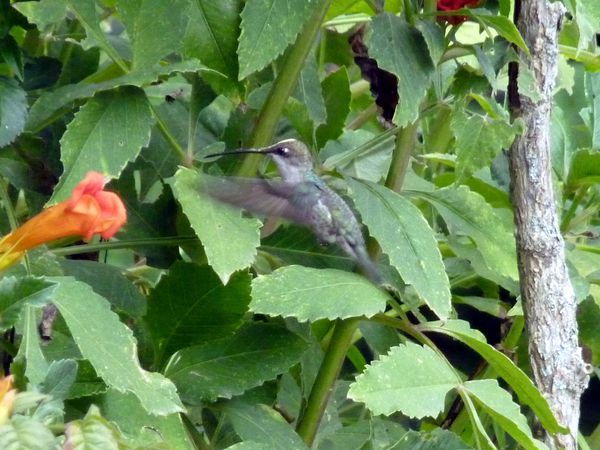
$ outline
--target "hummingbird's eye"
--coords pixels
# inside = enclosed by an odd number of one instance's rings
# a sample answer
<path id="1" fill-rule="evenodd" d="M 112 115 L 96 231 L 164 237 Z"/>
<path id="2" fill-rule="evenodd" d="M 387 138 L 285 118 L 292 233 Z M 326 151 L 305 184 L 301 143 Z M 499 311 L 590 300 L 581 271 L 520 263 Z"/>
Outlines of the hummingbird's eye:
<path id="1" fill-rule="evenodd" d="M 281 155 L 282 156 L 288 156 L 289 154 L 289 148 L 285 147 L 280 147 L 282 148 L 279 148 L 277 153 Z"/>

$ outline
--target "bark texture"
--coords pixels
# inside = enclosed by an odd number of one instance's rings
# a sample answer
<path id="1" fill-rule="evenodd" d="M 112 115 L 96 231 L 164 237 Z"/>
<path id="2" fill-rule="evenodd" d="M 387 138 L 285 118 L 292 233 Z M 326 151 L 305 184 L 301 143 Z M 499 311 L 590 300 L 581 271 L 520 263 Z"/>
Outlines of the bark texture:
<path id="1" fill-rule="evenodd" d="M 515 79 L 516 71 L 512 71 L 510 99 L 516 115 L 521 117 L 525 124 L 526 131 L 512 146 L 510 154 L 512 185 L 512 200 L 514 204 L 521 289 L 529 338 L 529 354 L 535 383 L 546 397 L 558 420 L 570 429 L 570 435 L 545 436 L 546 443 L 551 448 L 575 449 L 580 407 L 580 397 L 588 382 L 588 372 L 579 347 L 575 297 L 565 262 L 564 242 L 561 235 L 551 177 L 551 164 L 549 138 L 552 97 L 557 71 L 557 37 L 564 11 L 562 4 L 558 2 L 551 4 L 543 0 L 522 0 L 517 25 L 531 52 L 531 58 L 521 53 L 521 64 L 527 64 L 536 79 L 540 96 L 536 101 L 516 91 Z"/>

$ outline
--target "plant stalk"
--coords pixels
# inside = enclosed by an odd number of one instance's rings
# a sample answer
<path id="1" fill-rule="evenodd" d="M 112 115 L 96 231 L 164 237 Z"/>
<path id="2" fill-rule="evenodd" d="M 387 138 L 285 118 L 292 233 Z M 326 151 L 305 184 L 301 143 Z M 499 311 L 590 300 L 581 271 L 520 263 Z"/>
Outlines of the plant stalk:
<path id="1" fill-rule="evenodd" d="M 277 124 L 282 114 L 287 101 L 295 86 L 299 75 L 304 65 L 305 60 L 309 54 L 313 43 L 317 36 L 326 13 L 332 0 L 320 0 L 296 41 L 283 61 L 281 69 L 261 110 L 250 139 L 249 146 L 255 148 L 263 147 L 269 145 L 275 133 Z M 259 166 L 261 155 L 249 154 L 245 158 L 237 173 L 238 176 L 254 176 Z"/>
<path id="2" fill-rule="evenodd" d="M 414 122 L 401 129 L 397 135 L 395 148 L 393 153 L 391 165 L 386 180 L 385 185 L 396 192 L 400 191 L 404 182 L 411 156 L 415 147 L 417 130 L 417 123 Z"/>
<path id="3" fill-rule="evenodd" d="M 330 343 L 329 347 L 325 355 L 308 399 L 306 407 L 298 424 L 296 430 L 300 436 L 306 443 L 309 447 L 313 442 L 315 437 L 323 414 L 327 405 L 327 402 L 339 373 L 348 349 L 352 342 L 352 338 L 361 319 L 355 318 L 345 320 L 341 320 L 336 323 Z"/>

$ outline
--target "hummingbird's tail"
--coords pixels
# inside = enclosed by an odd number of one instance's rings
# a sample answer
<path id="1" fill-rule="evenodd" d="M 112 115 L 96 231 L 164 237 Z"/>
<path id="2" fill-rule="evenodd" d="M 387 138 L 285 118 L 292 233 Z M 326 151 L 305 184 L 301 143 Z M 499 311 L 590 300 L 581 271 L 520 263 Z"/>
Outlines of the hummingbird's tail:
<path id="1" fill-rule="evenodd" d="M 366 250 L 363 246 L 361 249 L 355 248 L 356 255 L 356 259 L 360 268 L 366 277 L 376 285 L 381 285 L 385 282 L 376 264 L 372 260 Z"/>

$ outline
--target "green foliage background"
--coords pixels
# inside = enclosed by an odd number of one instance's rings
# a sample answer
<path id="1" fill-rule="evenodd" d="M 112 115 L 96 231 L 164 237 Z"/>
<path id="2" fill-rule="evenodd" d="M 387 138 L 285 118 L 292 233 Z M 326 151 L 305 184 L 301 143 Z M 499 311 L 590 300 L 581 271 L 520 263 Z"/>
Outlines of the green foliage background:
<path id="1" fill-rule="evenodd" d="M 68 198 L 73 187 L 92 169 L 106 174 L 128 208 L 128 223 L 113 241 L 39 248 L 0 278 L 0 330 L 6 333 L 2 345 L 19 390 L 12 416 L 0 425 L 2 448 L 122 448 L 341 449 L 387 449 L 545 448 L 530 430 L 535 419 L 551 434 L 562 430 L 527 374 L 527 337 L 523 335 L 506 151 L 523 126 L 510 120 L 506 103 L 508 62 L 520 59 L 514 48 L 527 49 L 511 19 L 512 0 L 489 0 L 477 9 L 460 11 L 470 20 L 454 28 L 435 20 L 435 1 L 295 0 L 69 0 L 1 1 L 0 6 L 0 191 L 4 213 L 0 215 L 1 234 L 46 206 Z M 571 276 L 581 311 L 581 339 L 598 374 L 600 311 L 598 225 L 600 162 L 600 57 L 596 40 L 600 19 L 594 0 L 565 1 L 570 14 L 562 32 L 552 132 L 553 172 Z M 256 155 L 214 163 L 205 156 L 226 149 L 263 146 L 290 136 L 305 141 L 312 149 L 321 174 L 347 197 L 365 224 L 373 257 L 402 300 L 402 304 L 353 271 L 353 262 L 336 248 L 321 248 L 309 232 L 288 223 L 269 223 L 261 235 L 261 221 L 202 197 L 197 188 L 201 175 L 273 176 L 274 168 Z M 377 66 L 396 76 L 399 102 L 390 121 L 383 120 L 352 53 L 348 38 L 362 25 L 363 41 Z M 591 449 L 600 444 L 597 409 L 583 400 L 582 429 Z M 49 342 L 42 342 L 38 330 L 43 307 L 52 302 L 58 311 Z M 521 65 L 519 92 L 538 99 L 531 74 Z M 596 377 L 589 391 L 599 393 Z"/>

